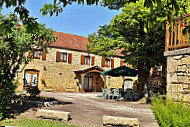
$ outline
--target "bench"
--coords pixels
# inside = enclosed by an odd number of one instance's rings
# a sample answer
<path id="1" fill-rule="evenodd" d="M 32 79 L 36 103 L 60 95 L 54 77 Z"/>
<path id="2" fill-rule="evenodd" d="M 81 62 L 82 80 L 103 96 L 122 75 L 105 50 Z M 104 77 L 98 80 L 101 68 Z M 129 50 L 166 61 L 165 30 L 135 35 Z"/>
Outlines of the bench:
<path id="1" fill-rule="evenodd" d="M 36 115 L 37 118 L 51 119 L 55 120 L 59 120 L 63 121 L 68 122 L 68 121 L 70 118 L 71 117 L 70 112 L 59 111 L 55 110 L 40 109 L 38 109 Z"/>
<path id="2" fill-rule="evenodd" d="M 130 127 L 140 127 L 140 123 L 138 119 L 136 118 L 132 118 L 122 117 L 112 116 L 108 116 L 104 115 L 103 118 L 103 125 L 106 126 L 115 126 Z"/>

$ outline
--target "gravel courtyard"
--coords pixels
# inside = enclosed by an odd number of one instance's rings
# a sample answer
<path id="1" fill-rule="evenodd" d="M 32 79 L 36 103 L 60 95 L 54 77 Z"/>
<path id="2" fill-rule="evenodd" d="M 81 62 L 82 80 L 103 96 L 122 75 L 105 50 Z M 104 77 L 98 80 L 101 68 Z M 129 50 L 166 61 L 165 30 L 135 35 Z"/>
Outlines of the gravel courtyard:
<path id="1" fill-rule="evenodd" d="M 158 125 L 155 119 L 155 117 L 152 111 L 147 104 L 142 104 L 135 102 L 129 102 L 110 100 L 102 99 L 101 95 L 103 94 L 99 93 L 74 93 L 54 92 L 41 92 L 41 95 L 44 96 L 55 97 L 55 98 L 65 102 L 72 102 L 72 104 L 60 105 L 50 107 L 46 107 L 47 109 L 51 109 L 63 111 L 67 111 L 71 112 L 71 116 L 72 118 L 69 122 L 69 123 L 78 125 L 83 126 L 98 126 L 98 127 L 102 126 L 102 119 L 103 115 L 108 115 L 125 117 L 138 118 L 141 123 L 141 127 L 158 127 Z"/>

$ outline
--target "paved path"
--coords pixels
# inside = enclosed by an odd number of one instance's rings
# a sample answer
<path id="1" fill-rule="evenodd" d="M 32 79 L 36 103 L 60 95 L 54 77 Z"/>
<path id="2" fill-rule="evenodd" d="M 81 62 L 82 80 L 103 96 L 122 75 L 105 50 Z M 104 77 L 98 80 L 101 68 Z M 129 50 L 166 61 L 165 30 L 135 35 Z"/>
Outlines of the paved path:
<path id="1" fill-rule="evenodd" d="M 141 127 L 158 127 L 155 117 L 152 111 L 147 104 L 141 104 L 134 102 L 127 102 L 111 100 L 102 99 L 101 94 L 102 93 L 74 93 L 54 92 L 42 92 L 41 95 L 44 96 L 50 96 L 65 102 L 72 102 L 72 104 L 60 105 L 49 107 L 46 108 L 50 109 L 66 111 L 67 111 L 71 112 L 72 120 L 68 123 L 84 126 L 84 125 L 89 126 L 98 126 L 98 127 L 102 126 L 102 119 L 103 115 L 109 115 L 116 116 L 129 117 L 138 118 L 141 123 Z"/>

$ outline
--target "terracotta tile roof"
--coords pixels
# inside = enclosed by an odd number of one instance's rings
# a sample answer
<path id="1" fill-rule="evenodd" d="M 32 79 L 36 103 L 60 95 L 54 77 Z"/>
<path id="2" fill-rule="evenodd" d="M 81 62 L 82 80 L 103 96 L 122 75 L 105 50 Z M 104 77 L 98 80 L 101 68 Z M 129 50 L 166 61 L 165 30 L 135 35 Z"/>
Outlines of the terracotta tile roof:
<path id="1" fill-rule="evenodd" d="M 60 32 L 54 32 L 55 35 L 59 35 L 58 39 L 52 44 L 50 45 L 57 46 L 58 46 L 71 49 L 85 50 L 86 52 L 87 48 L 86 43 L 88 43 L 88 38 L 86 37 L 84 37 L 76 35 L 69 34 Z"/>
<path id="2" fill-rule="evenodd" d="M 51 46 L 53 46 L 65 48 L 78 50 L 87 51 L 87 48 L 86 43 L 90 43 L 88 42 L 88 38 L 86 37 L 75 35 L 65 33 L 59 32 L 54 31 L 55 36 L 56 35 L 59 35 L 57 40 L 55 41 L 57 42 L 52 43 Z M 113 52 L 116 52 L 118 56 L 123 56 L 120 52 L 122 51 L 120 50 L 117 50 Z"/>

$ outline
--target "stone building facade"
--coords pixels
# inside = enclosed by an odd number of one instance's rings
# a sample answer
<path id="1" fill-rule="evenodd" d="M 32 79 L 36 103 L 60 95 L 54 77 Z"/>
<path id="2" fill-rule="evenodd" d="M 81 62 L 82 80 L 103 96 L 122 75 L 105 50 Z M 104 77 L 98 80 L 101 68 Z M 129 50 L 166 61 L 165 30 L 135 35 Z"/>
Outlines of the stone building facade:
<path id="1" fill-rule="evenodd" d="M 17 90 L 21 91 L 25 89 L 30 86 L 38 86 L 39 89 L 42 90 L 49 88 L 53 89 L 55 91 L 68 91 L 77 92 L 82 91 L 86 92 L 91 91 L 101 91 L 105 87 L 112 88 L 110 87 L 121 88 L 123 84 L 123 80 L 122 77 L 112 77 L 104 76 L 100 73 L 103 71 L 121 66 L 125 64 L 120 53 L 120 51 L 116 51 L 117 55 L 113 57 L 105 58 L 88 52 L 86 47 L 86 43 L 88 43 L 88 39 L 85 37 L 58 32 L 54 32 L 59 36 L 56 42 L 50 45 L 47 51 L 41 51 L 34 48 L 35 53 L 29 53 L 28 55 L 33 57 L 33 59 L 28 65 L 22 64 L 17 72 L 17 78 L 19 82 Z"/>
<path id="2" fill-rule="evenodd" d="M 183 98 L 184 101 L 190 101 L 190 48 L 185 48 L 181 49 L 172 51 L 166 51 L 164 55 L 167 57 L 167 95 L 175 99 L 175 100 L 179 100 Z"/>

